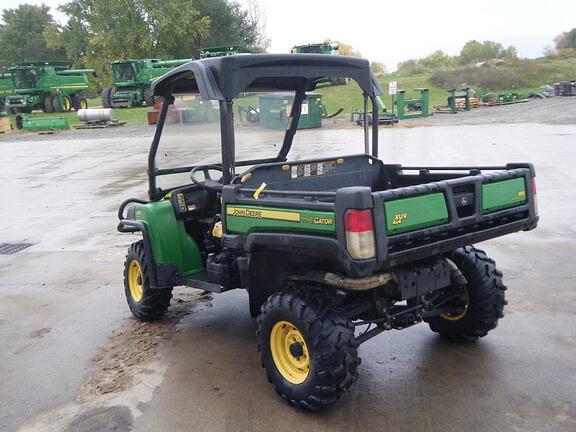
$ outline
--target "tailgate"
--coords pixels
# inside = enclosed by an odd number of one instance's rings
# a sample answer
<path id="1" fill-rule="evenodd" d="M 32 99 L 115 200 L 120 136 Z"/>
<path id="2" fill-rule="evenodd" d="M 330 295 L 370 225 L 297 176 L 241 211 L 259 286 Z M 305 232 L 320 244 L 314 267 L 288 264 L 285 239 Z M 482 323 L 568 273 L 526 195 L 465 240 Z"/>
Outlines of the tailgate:
<path id="1" fill-rule="evenodd" d="M 532 229 L 536 226 L 537 218 L 534 199 L 533 169 L 530 165 L 520 168 L 516 167 L 491 173 L 471 175 L 418 185 L 399 188 L 373 193 L 375 222 L 377 239 L 378 261 L 388 267 L 434 255 L 513 232 Z"/>

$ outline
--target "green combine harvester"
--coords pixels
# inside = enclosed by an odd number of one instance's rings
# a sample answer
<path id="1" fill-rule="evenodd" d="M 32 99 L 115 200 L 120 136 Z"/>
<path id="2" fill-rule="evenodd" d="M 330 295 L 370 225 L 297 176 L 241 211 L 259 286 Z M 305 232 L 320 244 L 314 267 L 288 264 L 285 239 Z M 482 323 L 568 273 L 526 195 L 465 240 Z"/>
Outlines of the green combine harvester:
<path id="1" fill-rule="evenodd" d="M 310 44 L 295 46 L 291 49 L 291 53 L 295 53 L 320 54 L 339 55 L 339 47 L 338 43 L 324 42 L 322 43 Z"/>
<path id="2" fill-rule="evenodd" d="M 12 79 L 12 73 L 5 71 L 0 72 L 0 114 L 5 112 L 5 103 L 7 96 L 14 93 L 14 87 Z"/>
<path id="3" fill-rule="evenodd" d="M 244 52 L 242 46 L 231 45 L 233 46 L 228 46 L 214 47 L 201 49 L 199 55 L 200 59 L 227 56 L 232 55 L 236 55 Z"/>
<path id="4" fill-rule="evenodd" d="M 95 69 L 70 69 L 69 62 L 28 62 L 26 63 L 19 63 L 7 69 L 12 78 L 13 88 L 13 94 L 9 94 L 6 98 L 5 107 L 9 114 L 22 113 L 29 113 L 35 109 L 40 109 L 45 112 L 65 112 L 74 109 L 87 108 L 87 101 L 84 91 L 88 89 L 90 85 L 86 74 L 95 74 Z"/>
<path id="5" fill-rule="evenodd" d="M 102 105 L 105 108 L 136 107 L 141 106 L 152 106 L 155 100 L 150 89 L 151 83 L 157 78 L 161 76 L 175 67 L 191 61 L 187 59 L 168 60 L 164 61 L 158 59 L 137 59 L 135 60 L 120 60 L 111 62 L 114 86 L 104 88 L 101 95 Z"/>
<path id="6" fill-rule="evenodd" d="M 339 44 L 335 42 L 324 42 L 320 43 L 301 45 L 295 46 L 291 49 L 291 53 L 296 54 L 316 54 L 335 55 L 339 55 Z M 344 85 L 348 82 L 345 78 L 339 77 L 327 77 L 325 82 L 329 82 L 330 86 Z"/>

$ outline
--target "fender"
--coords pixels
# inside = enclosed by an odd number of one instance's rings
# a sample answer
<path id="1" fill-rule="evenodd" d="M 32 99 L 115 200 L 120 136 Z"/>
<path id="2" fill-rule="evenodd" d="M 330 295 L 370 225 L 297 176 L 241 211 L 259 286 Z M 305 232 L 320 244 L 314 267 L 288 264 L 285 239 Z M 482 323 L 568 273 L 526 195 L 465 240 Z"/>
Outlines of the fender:
<path id="1" fill-rule="evenodd" d="M 176 219 L 173 207 L 169 200 L 163 200 L 155 202 L 144 203 L 132 200 L 140 204 L 128 209 L 126 219 L 122 213 L 125 207 L 124 203 L 119 210 L 120 221 L 117 231 L 124 232 L 142 232 L 145 249 L 149 262 L 149 268 L 154 269 L 151 281 L 152 285 L 159 288 L 164 287 L 170 287 L 176 285 L 178 278 L 190 276 L 204 270 L 204 265 L 198 246 L 194 240 L 186 231 L 183 221 Z"/>
<path id="2" fill-rule="evenodd" d="M 245 251 L 249 253 L 259 248 L 274 248 L 298 254 L 332 259 L 336 259 L 340 265 L 340 269 L 348 275 L 352 277 L 363 277 L 373 273 L 376 268 L 376 259 L 360 260 L 354 260 L 348 253 L 345 248 L 336 238 L 298 234 L 272 233 L 252 233 L 247 236 L 244 246 Z"/>

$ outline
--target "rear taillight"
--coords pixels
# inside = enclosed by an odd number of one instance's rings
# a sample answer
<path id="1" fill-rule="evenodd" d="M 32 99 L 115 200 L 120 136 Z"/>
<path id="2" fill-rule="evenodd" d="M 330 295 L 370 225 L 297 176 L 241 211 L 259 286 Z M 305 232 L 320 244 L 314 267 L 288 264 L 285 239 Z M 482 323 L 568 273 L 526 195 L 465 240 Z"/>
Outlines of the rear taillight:
<path id="1" fill-rule="evenodd" d="M 537 216 L 538 213 L 538 208 L 537 193 L 537 189 L 536 184 L 535 177 L 532 177 L 531 180 L 532 193 L 533 197 L 534 207 L 534 211 Z"/>
<path id="2" fill-rule="evenodd" d="M 367 259 L 375 257 L 375 250 L 374 227 L 372 214 L 372 210 L 354 210 L 353 209 L 345 211 L 344 220 L 347 250 L 353 259 Z"/>

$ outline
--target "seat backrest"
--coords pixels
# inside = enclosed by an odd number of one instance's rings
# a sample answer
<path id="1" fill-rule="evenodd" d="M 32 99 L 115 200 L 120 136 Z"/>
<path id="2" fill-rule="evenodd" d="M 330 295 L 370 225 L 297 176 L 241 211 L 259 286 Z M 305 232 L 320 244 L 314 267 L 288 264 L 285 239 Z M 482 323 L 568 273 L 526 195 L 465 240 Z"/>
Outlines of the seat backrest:
<path id="1" fill-rule="evenodd" d="M 267 190 L 321 191 L 335 191 L 340 188 L 352 186 L 367 186 L 373 188 L 377 185 L 382 167 L 382 162 L 367 155 L 363 154 L 334 158 L 315 159 L 258 165 L 245 172 L 237 181 L 243 178 L 242 184 L 247 187 L 252 187 L 256 188 L 265 182 Z"/>

